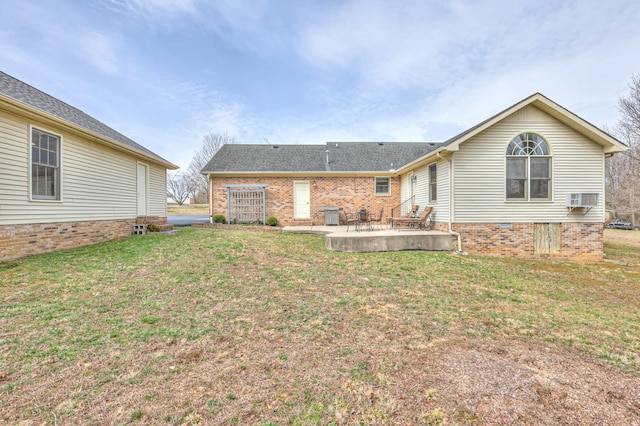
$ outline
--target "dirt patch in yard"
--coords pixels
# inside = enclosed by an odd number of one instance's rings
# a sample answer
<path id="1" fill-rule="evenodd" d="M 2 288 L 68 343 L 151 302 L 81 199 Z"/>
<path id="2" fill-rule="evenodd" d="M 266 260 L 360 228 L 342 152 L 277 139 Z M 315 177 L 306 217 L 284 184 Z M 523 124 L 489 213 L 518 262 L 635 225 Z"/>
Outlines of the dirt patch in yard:
<path id="1" fill-rule="evenodd" d="M 640 231 L 634 230 L 607 229 L 606 229 L 605 228 L 604 235 L 605 241 L 617 244 L 622 244 L 631 245 L 636 247 L 640 247 Z"/>
<path id="2" fill-rule="evenodd" d="M 136 424 L 290 424 L 363 424 L 500 425 L 504 424 L 569 425 L 601 424 L 614 425 L 640 425 L 640 377 L 577 354 L 554 348 L 506 340 L 490 342 L 464 339 L 438 340 L 421 347 L 403 348 L 393 343 L 393 336 L 381 336 L 376 343 L 350 345 L 360 356 L 352 358 L 330 342 L 288 342 L 276 334 L 248 337 L 241 346 L 221 339 L 214 348 L 186 342 L 151 345 L 150 352 L 137 354 L 125 362 L 121 353 L 113 353 L 48 372 L 46 378 L 36 386 L 22 385 L 20 395 L 4 395 L 2 420 L 10 424 L 37 425 L 36 420 L 20 422 L 20 416 L 38 406 L 42 419 L 52 420 L 55 412 L 60 424 Z M 102 391 L 95 393 L 97 371 Z"/>
<path id="3" fill-rule="evenodd" d="M 432 376 L 437 396 L 433 398 L 434 405 L 442 405 L 447 413 L 452 413 L 453 420 L 468 420 L 471 424 L 475 420 L 482 424 L 598 424 L 635 425 L 640 424 L 640 381 L 637 376 L 625 373 L 581 356 L 554 348 L 522 344 L 511 341 L 493 342 L 453 341 L 436 343 L 424 362 Z"/>

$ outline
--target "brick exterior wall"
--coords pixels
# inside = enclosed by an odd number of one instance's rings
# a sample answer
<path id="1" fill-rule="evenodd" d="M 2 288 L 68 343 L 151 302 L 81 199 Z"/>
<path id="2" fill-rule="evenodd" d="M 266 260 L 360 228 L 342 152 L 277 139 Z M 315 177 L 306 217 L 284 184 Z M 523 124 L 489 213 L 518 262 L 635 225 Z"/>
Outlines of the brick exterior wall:
<path id="1" fill-rule="evenodd" d="M 229 184 L 268 184 L 266 191 L 266 217 L 273 216 L 277 218 L 279 226 L 302 226 L 311 224 L 311 220 L 295 220 L 293 212 L 293 181 L 310 181 L 310 208 L 311 214 L 321 211 L 326 207 L 333 207 L 342 208 L 347 212 L 354 212 L 362 208 L 369 210 L 377 216 L 383 206 L 385 216 L 390 216 L 392 208 L 400 204 L 400 178 L 391 178 L 391 196 L 375 196 L 375 177 L 302 177 L 228 178 L 213 178 L 212 182 L 213 198 L 213 214 L 223 214 L 228 221 L 227 212 L 227 189 L 222 185 Z M 321 217 L 322 224 L 324 219 Z"/>
<path id="2" fill-rule="evenodd" d="M 134 219 L 128 220 L 115 220 L 68 222 L 37 224 L 5 225 L 0 227 L 0 261 L 11 260 L 30 255 L 81 247 L 107 241 L 132 234 Z"/>
<path id="3" fill-rule="evenodd" d="M 603 231 L 604 227 L 602 223 L 560 223 L 560 248 L 559 253 L 551 254 L 535 253 L 534 240 L 534 223 L 512 223 L 510 228 L 503 228 L 498 224 L 458 223 L 453 223 L 453 230 L 461 234 L 463 250 L 469 253 L 476 254 L 515 257 L 562 259 L 584 261 L 603 260 Z M 457 239 L 454 239 L 454 246 L 457 251 Z"/>

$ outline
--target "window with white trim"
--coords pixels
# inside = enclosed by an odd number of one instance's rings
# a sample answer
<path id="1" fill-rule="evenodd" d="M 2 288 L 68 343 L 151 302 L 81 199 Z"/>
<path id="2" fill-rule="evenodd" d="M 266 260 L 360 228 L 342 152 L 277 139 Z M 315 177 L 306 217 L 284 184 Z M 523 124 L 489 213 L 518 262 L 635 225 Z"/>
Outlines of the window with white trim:
<path id="1" fill-rule="evenodd" d="M 435 163 L 430 165 L 428 169 L 429 185 L 429 199 L 431 203 L 437 201 L 437 164 Z"/>
<path id="2" fill-rule="evenodd" d="M 60 167 L 61 137 L 32 127 L 31 134 L 31 195 L 32 199 L 43 200 L 60 200 Z"/>
<path id="3" fill-rule="evenodd" d="M 389 177 L 375 177 L 375 194 L 378 195 L 389 195 L 391 194 L 390 189 L 391 178 Z"/>
<path id="4" fill-rule="evenodd" d="M 522 133 L 513 139 L 508 145 L 506 155 L 506 199 L 510 201 L 539 201 L 550 200 L 552 184 L 551 173 L 551 155 L 548 143 L 540 136 L 534 133 Z"/>

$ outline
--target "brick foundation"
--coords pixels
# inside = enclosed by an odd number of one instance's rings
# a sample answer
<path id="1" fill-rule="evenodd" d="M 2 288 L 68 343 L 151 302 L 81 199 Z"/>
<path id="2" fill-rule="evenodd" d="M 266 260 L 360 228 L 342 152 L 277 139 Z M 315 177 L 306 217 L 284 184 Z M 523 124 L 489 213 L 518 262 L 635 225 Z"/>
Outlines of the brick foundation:
<path id="1" fill-rule="evenodd" d="M 120 220 L 89 221 L 10 225 L 0 226 L 0 261 L 5 261 L 31 255 L 86 246 L 107 241 L 132 234 L 134 219 Z"/>
<path id="2" fill-rule="evenodd" d="M 498 224 L 454 223 L 453 230 L 461 234 L 463 250 L 469 253 L 510 257 L 566 259 L 582 261 L 603 260 L 603 223 L 560 223 L 560 248 L 559 253 L 551 254 L 535 253 L 534 223 L 512 223 L 510 227 L 502 227 Z M 454 238 L 454 247 L 458 241 Z"/>
<path id="3" fill-rule="evenodd" d="M 348 212 L 354 212 L 362 208 L 369 210 L 377 216 L 383 206 L 385 216 L 390 216 L 392 208 L 400 204 L 400 178 L 391 178 L 391 196 L 375 196 L 375 183 L 373 177 L 323 177 L 302 176 L 294 178 L 290 177 L 247 178 L 236 177 L 232 178 L 213 178 L 213 214 L 223 214 L 227 220 L 227 189 L 222 185 L 229 184 L 268 184 L 266 191 L 266 217 L 273 216 L 277 218 L 279 226 L 306 226 L 311 225 L 311 219 L 293 219 L 293 181 L 310 181 L 310 208 L 311 214 L 320 211 L 326 207 L 333 207 L 342 208 Z"/>

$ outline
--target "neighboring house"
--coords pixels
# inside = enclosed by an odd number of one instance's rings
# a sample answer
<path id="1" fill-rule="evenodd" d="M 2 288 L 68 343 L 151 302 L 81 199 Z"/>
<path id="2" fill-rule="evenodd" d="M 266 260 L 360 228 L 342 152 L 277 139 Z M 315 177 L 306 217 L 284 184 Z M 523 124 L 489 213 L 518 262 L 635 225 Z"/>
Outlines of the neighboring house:
<path id="1" fill-rule="evenodd" d="M 137 217 L 157 216 L 166 218 L 166 170 L 178 167 L 81 111 L 0 71 L 0 261 L 13 259 L 27 255 L 83 246 L 131 234 Z"/>
<path id="2" fill-rule="evenodd" d="M 329 143 L 325 145 L 224 145 L 201 172 L 209 176 L 211 197 L 210 214 L 232 215 L 243 203 L 242 196 L 255 197 L 254 205 L 261 206 L 258 191 L 264 191 L 265 216 L 275 216 L 281 225 L 309 225 L 315 213 L 327 207 L 336 207 L 351 211 L 365 208 L 375 213 L 384 206 L 384 215 L 390 215 L 392 208 L 413 203 L 433 206 L 434 229 L 452 232 L 460 249 L 473 253 L 509 256 L 601 259 L 603 254 L 604 197 L 604 161 L 606 156 L 626 150 L 626 145 L 545 97 L 538 92 L 444 143 Z"/>

